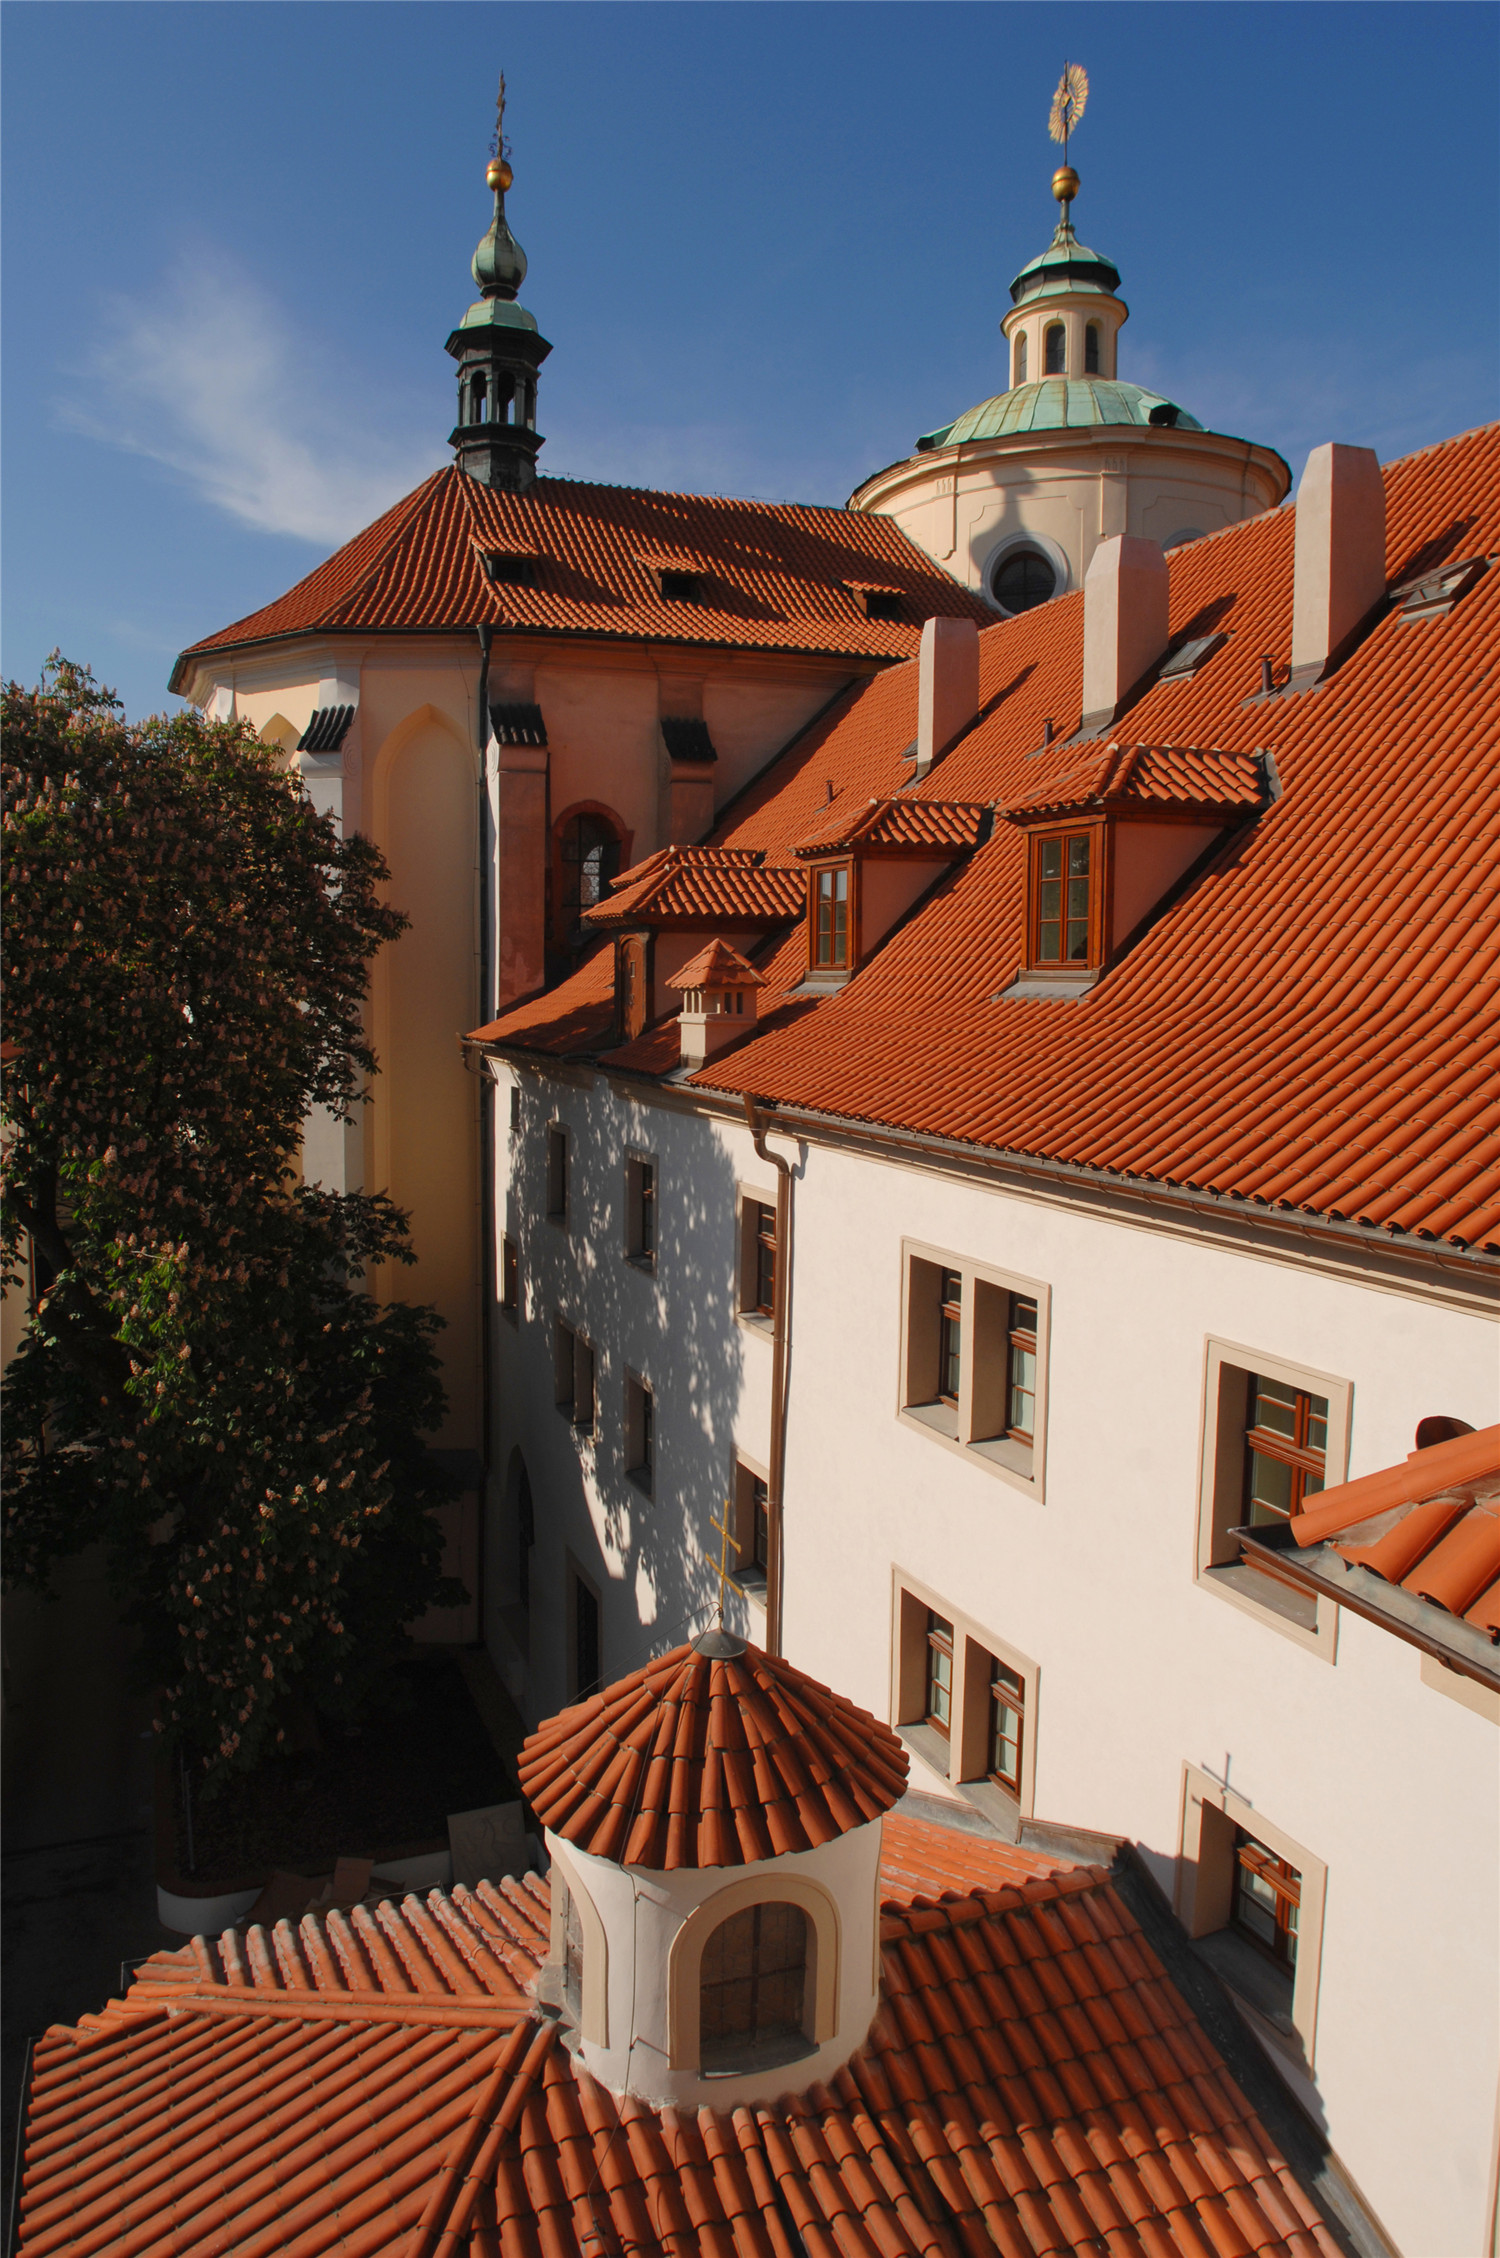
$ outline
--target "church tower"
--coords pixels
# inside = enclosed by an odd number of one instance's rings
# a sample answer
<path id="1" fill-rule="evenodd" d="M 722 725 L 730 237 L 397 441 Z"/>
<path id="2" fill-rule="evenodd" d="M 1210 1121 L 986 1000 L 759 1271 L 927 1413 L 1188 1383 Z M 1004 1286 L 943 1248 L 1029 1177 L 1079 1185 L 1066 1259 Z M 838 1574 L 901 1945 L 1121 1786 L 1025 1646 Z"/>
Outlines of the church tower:
<path id="1" fill-rule="evenodd" d="M 539 333 L 534 317 L 517 302 L 527 271 L 527 258 L 508 225 L 504 197 L 514 182 L 503 133 L 504 83 L 501 79 L 495 151 L 485 175 L 494 196 L 494 217 L 475 253 L 470 268 L 481 295 L 446 341 L 446 349 L 458 362 L 458 421 L 450 436 L 461 469 L 487 486 L 519 493 L 534 485 L 536 457 L 544 441 L 536 429 L 537 371 L 552 347 Z"/>

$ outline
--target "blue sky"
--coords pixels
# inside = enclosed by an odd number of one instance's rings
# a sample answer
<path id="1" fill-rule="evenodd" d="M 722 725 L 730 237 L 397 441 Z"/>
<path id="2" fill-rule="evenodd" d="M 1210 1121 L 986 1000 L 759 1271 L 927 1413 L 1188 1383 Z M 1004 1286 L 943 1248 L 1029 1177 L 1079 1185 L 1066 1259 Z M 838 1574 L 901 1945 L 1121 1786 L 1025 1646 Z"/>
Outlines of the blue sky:
<path id="1" fill-rule="evenodd" d="M 1294 465 L 1326 437 L 1371 445 L 1386 459 L 1495 416 L 1500 346 L 1500 130 L 1494 98 L 1500 14 L 1490 5 L 1333 5 L 852 0 L 626 0 L 473 0 L 9 0 L 4 9 L 4 669 L 29 681 L 54 643 L 119 688 L 132 715 L 161 705 L 176 650 L 270 599 L 442 460 L 455 402 L 444 339 L 473 295 L 466 264 L 489 216 L 483 181 L 496 69 L 506 67 L 516 182 L 508 211 L 532 264 L 524 297 L 554 348 L 540 385 L 544 472 L 838 504 L 861 479 L 1005 381 L 998 322 L 1011 276 L 1051 232 L 1047 106 L 1065 54 L 1089 67 L 1091 102 L 1076 141 L 1079 235 L 1117 262 L 1132 316 L 1121 340 L 1121 373 L 1175 397 L 1207 424 L 1275 444 Z"/>

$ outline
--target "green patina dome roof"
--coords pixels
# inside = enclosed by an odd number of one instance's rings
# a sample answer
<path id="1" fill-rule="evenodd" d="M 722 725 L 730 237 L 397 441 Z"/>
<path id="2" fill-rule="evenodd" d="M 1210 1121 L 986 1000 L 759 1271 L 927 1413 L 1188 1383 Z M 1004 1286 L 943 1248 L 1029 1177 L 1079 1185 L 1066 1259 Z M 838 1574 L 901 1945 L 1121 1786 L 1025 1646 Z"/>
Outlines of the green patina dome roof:
<path id="1" fill-rule="evenodd" d="M 1072 378 L 1053 376 L 1012 388 L 973 407 L 949 425 L 925 434 L 917 442 L 918 453 L 964 442 L 1036 431 L 1107 426 L 1146 428 L 1174 427 L 1192 431 L 1204 430 L 1200 422 L 1171 401 L 1122 380 L 1097 377 Z"/>
<path id="2" fill-rule="evenodd" d="M 1064 217 L 1047 248 L 1022 268 L 1009 286 L 1014 304 L 1054 289 L 1096 289 L 1111 293 L 1117 291 L 1121 276 L 1112 262 L 1078 242 L 1068 219 Z"/>

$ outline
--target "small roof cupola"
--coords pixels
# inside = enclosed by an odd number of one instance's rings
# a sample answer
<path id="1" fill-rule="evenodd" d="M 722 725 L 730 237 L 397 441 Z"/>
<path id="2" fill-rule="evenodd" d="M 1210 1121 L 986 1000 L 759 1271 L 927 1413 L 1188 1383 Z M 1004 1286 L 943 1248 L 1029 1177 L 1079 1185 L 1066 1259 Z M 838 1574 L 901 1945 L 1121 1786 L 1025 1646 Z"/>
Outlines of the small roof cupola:
<path id="1" fill-rule="evenodd" d="M 544 1828 L 552 1866 L 553 1941 L 536 1996 L 559 2017 L 584 2067 L 611 2091 L 658 2103 L 726 2109 L 808 2089 L 830 2078 L 865 2040 L 878 2005 L 877 1893 L 883 1817 L 906 1788 L 906 1751 L 891 1728 L 781 1659 L 751 1646 L 719 1625 L 542 1725 L 520 1752 L 520 1785 Z"/>
<path id="2" fill-rule="evenodd" d="M 1052 191 L 1062 213 L 1048 248 L 1022 268 L 1010 285 L 1013 308 L 1000 323 L 1010 351 L 1011 390 L 1050 379 L 1113 380 L 1117 374 L 1117 335 L 1129 312 L 1117 294 L 1120 278 L 1114 264 L 1078 241 L 1070 214 L 1080 186 L 1079 175 L 1067 160 L 1069 136 L 1083 115 L 1088 93 L 1088 79 L 1081 65 L 1068 64 L 1054 96 L 1048 130 L 1062 146 L 1065 160 L 1053 175 Z"/>
<path id="3" fill-rule="evenodd" d="M 458 361 L 458 422 L 449 436 L 461 469 L 487 485 L 509 491 L 524 491 L 534 483 L 536 458 L 543 441 L 536 428 L 537 374 L 552 346 L 539 334 L 535 318 L 518 303 L 518 293 L 527 273 L 527 258 L 507 223 L 504 197 L 514 182 L 504 133 L 505 81 L 500 79 L 494 152 L 484 176 L 494 195 L 494 216 L 472 259 L 471 270 L 481 295 L 448 338 L 445 350 Z"/>

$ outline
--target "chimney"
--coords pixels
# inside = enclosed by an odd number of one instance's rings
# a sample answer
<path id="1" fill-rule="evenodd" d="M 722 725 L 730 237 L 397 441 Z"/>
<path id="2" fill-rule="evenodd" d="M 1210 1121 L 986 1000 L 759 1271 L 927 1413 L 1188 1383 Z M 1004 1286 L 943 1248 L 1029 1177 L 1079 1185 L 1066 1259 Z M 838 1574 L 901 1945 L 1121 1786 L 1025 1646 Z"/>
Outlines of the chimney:
<path id="1" fill-rule="evenodd" d="M 1376 454 L 1368 448 L 1329 443 L 1310 452 L 1296 496 L 1292 646 L 1289 690 L 1306 688 L 1331 672 L 1351 647 L 1386 591 L 1384 486 Z"/>
<path id="2" fill-rule="evenodd" d="M 1110 727 L 1134 691 L 1167 650 L 1169 575 L 1166 559 L 1158 543 L 1145 537 L 1125 534 L 1099 542 L 1085 575 L 1083 681 L 1081 735 L 1087 737 Z"/>
<path id="3" fill-rule="evenodd" d="M 979 648 L 977 623 L 969 618 L 933 617 L 924 622 L 920 639 L 916 776 L 923 777 L 932 765 L 977 718 L 979 703 Z"/>

